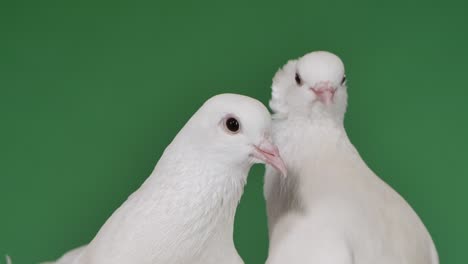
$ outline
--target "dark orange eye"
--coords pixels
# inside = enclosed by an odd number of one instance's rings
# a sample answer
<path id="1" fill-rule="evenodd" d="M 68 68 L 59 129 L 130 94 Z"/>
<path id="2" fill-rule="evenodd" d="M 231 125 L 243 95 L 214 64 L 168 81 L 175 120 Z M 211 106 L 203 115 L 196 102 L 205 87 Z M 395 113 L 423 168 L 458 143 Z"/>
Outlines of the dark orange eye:
<path id="1" fill-rule="evenodd" d="M 302 83 L 301 77 L 300 77 L 298 73 L 296 73 L 295 76 L 295 80 L 297 84 L 297 85 L 301 85 Z"/>

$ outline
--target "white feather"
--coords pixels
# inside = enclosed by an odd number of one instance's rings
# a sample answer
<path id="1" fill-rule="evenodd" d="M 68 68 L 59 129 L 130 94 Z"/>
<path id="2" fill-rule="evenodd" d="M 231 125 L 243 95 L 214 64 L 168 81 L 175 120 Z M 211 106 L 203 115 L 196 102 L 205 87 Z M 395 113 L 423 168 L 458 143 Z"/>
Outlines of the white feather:
<path id="1" fill-rule="evenodd" d="M 404 199 L 370 170 L 349 140 L 344 128 L 343 121 L 347 98 L 346 85 L 340 83 L 344 74 L 342 63 L 335 55 L 325 52 L 313 52 L 301 58 L 294 63 L 288 62 L 285 69 L 279 71 L 274 78 L 272 100 L 270 104 L 279 114 L 273 123 L 273 137 L 288 168 L 288 176 L 285 180 L 270 168 L 267 169 L 264 188 L 267 204 L 270 245 L 267 263 L 272 264 L 286 263 L 343 264 L 438 264 L 438 257 L 433 242 L 423 223 Z M 334 101 L 329 106 L 317 100 L 309 89 L 319 82 L 330 82 L 336 90 Z M 300 85 L 287 80 L 294 80 L 295 72 L 300 72 L 304 83 Z M 290 96 L 295 93 L 303 96 Z"/>
<path id="2" fill-rule="evenodd" d="M 253 144 L 258 144 L 270 131 L 270 116 L 266 108 L 256 100 L 240 95 L 225 94 L 214 97 L 206 102 L 193 116 L 166 149 L 151 175 L 105 223 L 91 243 L 65 254 L 56 264 L 126 264 L 130 263 L 147 264 L 180 264 L 184 263 L 201 264 L 229 263 L 236 264 L 243 263 L 234 246 L 233 239 L 233 226 L 236 207 L 241 197 L 248 172 L 253 163 L 259 162 L 249 157 Z M 229 134 L 224 126 L 223 120 L 230 115 L 235 116 L 241 123 L 241 132 L 235 135 Z"/>

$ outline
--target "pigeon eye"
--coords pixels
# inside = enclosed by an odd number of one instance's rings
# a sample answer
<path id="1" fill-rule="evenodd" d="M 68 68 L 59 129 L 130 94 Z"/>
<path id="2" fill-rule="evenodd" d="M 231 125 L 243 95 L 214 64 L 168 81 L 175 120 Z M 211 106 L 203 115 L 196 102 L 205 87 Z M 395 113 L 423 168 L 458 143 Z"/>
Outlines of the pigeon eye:
<path id="1" fill-rule="evenodd" d="M 237 133 L 239 131 L 240 125 L 237 119 L 233 117 L 228 117 L 225 122 L 225 126 L 229 131 L 233 133 Z"/>
<path id="2" fill-rule="evenodd" d="M 341 81 L 341 85 L 343 85 L 346 81 L 346 76 L 343 76 L 342 80 Z"/>
<path id="3" fill-rule="evenodd" d="M 301 85 L 302 83 L 301 77 L 300 77 L 298 73 L 296 73 L 295 76 L 295 80 L 297 84 L 297 85 Z"/>

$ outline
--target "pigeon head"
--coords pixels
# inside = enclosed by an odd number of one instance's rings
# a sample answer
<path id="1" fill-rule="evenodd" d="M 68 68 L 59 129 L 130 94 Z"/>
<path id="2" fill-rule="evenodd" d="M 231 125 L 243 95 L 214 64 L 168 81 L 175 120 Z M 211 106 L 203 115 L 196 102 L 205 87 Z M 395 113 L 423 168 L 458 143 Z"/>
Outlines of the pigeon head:
<path id="1" fill-rule="evenodd" d="M 197 148 L 203 148 L 197 153 L 207 153 L 215 155 L 217 160 L 226 164 L 239 165 L 248 168 L 255 163 L 263 163 L 271 165 L 286 176 L 286 169 L 277 147 L 271 142 L 271 117 L 266 107 L 258 101 L 250 97 L 234 94 L 222 94 L 213 97 L 208 100 L 204 104 L 191 119 L 187 124 L 190 128 L 190 135 L 185 139 Z"/>
<path id="2" fill-rule="evenodd" d="M 347 99 L 347 91 L 344 65 L 339 57 L 331 53 L 324 51 L 316 51 L 305 55 L 299 59 L 290 61 L 281 69 L 278 71 L 273 79 L 272 92 L 272 97 L 270 104 L 273 111 L 278 114 L 290 115 L 299 114 L 309 116 L 316 118 L 322 116 L 339 120 L 343 120 L 346 109 Z"/>

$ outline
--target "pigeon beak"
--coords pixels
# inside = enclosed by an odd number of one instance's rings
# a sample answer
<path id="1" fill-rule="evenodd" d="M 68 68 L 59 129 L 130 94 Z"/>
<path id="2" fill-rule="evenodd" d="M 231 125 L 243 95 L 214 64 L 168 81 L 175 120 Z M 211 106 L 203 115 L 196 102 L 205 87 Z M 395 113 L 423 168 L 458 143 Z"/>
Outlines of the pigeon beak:
<path id="1" fill-rule="evenodd" d="M 315 94 L 320 102 L 321 102 L 326 105 L 327 105 L 334 101 L 333 100 L 336 89 L 330 85 L 328 84 L 324 84 L 320 85 L 310 88 Z"/>
<path id="2" fill-rule="evenodd" d="M 284 162 L 280 156 L 278 148 L 268 140 L 264 139 L 259 145 L 254 145 L 254 148 L 253 157 L 266 163 L 272 166 L 277 170 L 285 177 L 287 176 L 287 171 L 286 166 Z"/>

